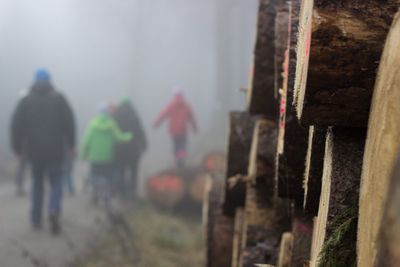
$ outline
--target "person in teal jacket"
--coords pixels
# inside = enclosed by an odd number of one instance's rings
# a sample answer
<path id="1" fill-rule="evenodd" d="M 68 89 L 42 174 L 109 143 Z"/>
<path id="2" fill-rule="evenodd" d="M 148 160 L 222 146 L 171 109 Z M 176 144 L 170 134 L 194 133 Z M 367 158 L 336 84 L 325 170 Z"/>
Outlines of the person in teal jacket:
<path id="1" fill-rule="evenodd" d="M 94 202 L 96 203 L 101 200 L 106 202 L 105 205 L 108 202 L 113 171 L 114 150 L 117 144 L 120 143 L 130 142 L 133 137 L 133 133 L 123 133 L 113 118 L 108 113 L 107 108 L 102 108 L 100 114 L 91 120 L 86 130 L 81 150 L 81 154 L 83 159 L 88 161 L 91 165 L 91 178 L 94 189 Z"/>

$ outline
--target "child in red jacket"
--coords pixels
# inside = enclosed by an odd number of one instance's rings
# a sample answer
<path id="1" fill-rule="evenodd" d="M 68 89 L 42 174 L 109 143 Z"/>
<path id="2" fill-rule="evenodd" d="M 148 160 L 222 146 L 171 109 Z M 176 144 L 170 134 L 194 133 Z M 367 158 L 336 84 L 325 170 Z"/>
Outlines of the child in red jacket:
<path id="1" fill-rule="evenodd" d="M 157 119 L 155 123 L 155 128 L 158 128 L 163 121 L 169 120 L 169 133 L 172 138 L 174 147 L 174 154 L 177 165 L 181 167 L 184 165 L 184 161 L 187 155 L 187 142 L 188 128 L 190 124 L 194 132 L 197 133 L 197 125 L 192 110 L 190 106 L 185 100 L 183 94 L 181 90 L 177 90 L 172 100 L 169 104 L 161 113 Z"/>

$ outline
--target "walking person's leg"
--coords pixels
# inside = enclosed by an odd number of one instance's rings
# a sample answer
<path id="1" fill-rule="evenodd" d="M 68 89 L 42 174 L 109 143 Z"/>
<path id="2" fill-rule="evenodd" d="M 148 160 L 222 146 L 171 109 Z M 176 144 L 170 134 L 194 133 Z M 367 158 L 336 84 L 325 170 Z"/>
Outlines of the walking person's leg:
<path id="1" fill-rule="evenodd" d="M 50 194 L 48 210 L 51 227 L 52 234 L 59 234 L 61 230 L 60 221 L 59 222 L 62 209 L 62 180 L 63 171 L 62 170 L 62 163 L 54 163 L 49 166 L 48 171 L 49 178 L 50 182 Z"/>
<path id="2" fill-rule="evenodd" d="M 32 174 L 33 180 L 32 185 L 32 189 L 31 212 L 31 220 L 32 226 L 36 229 L 40 229 L 42 225 L 42 212 L 43 208 L 44 190 L 44 165 L 39 163 L 33 163 L 32 166 Z"/>
<path id="3" fill-rule="evenodd" d="M 74 195 L 75 191 L 73 180 L 72 171 L 73 173 L 73 161 L 70 159 L 66 159 L 64 163 L 63 170 L 63 185 L 67 188 L 70 195 Z"/>
<path id="4" fill-rule="evenodd" d="M 27 166 L 27 162 L 26 159 L 20 159 L 18 165 L 16 175 L 16 183 L 17 195 L 20 196 L 21 196 L 25 195 L 24 184 L 26 170 Z"/>
<path id="5" fill-rule="evenodd" d="M 117 194 L 123 197 L 125 197 L 129 190 L 127 190 L 126 186 L 127 186 L 125 181 L 126 173 L 126 167 L 123 163 L 119 163 L 117 164 L 116 165 L 116 169 L 115 176 L 112 178 L 116 180 L 115 181 L 114 183 L 117 190 Z"/>
<path id="6" fill-rule="evenodd" d="M 179 137 L 175 139 L 176 144 L 175 144 L 177 164 L 179 167 L 183 167 L 185 164 L 185 160 L 187 156 L 187 139 L 184 135 L 183 137 Z"/>
<path id="7" fill-rule="evenodd" d="M 130 169 L 130 194 L 132 198 L 135 198 L 137 193 L 137 187 L 138 171 L 140 159 L 140 156 L 135 156 L 134 158 L 133 156 L 131 163 L 129 167 Z"/>

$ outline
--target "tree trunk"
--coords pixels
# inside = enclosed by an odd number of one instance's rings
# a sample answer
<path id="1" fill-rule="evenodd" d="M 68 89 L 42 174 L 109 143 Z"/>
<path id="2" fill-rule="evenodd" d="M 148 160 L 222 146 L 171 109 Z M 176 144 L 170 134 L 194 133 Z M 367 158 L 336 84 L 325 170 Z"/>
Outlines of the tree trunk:
<path id="1" fill-rule="evenodd" d="M 245 214 L 244 209 L 240 208 L 239 207 L 236 211 L 235 218 L 234 233 L 233 244 L 232 267 L 242 267 L 238 264 L 240 264 L 240 260 L 242 256 L 242 251 L 244 234 L 245 222 Z"/>
<path id="2" fill-rule="evenodd" d="M 377 71 L 385 40 L 393 18 L 399 6 L 399 0 L 378 1 L 374 0 L 353 1 L 347 0 L 336 1 L 318 0 L 303 0 L 300 24 L 295 92 L 295 101 L 298 116 L 304 125 L 338 126 L 358 127 L 367 126 L 371 99 Z"/>
<path id="3" fill-rule="evenodd" d="M 291 267 L 304 267 L 308 263 L 310 259 L 311 249 L 311 245 L 313 229 L 313 223 L 311 218 L 307 216 L 304 216 L 301 211 L 300 214 L 296 215 L 293 221 L 292 234 L 293 232 L 293 247 L 291 261 Z"/>
<path id="4" fill-rule="evenodd" d="M 307 154 L 306 161 L 306 167 L 304 177 L 304 210 L 306 214 L 314 216 L 318 214 L 319 203 L 321 188 L 323 169 L 326 135 L 326 129 L 317 127 L 311 126 L 309 132 L 309 138 Z"/>
<path id="5" fill-rule="evenodd" d="M 248 101 L 249 111 L 253 114 L 260 114 L 264 115 L 271 120 L 277 120 L 278 112 L 278 92 L 275 91 L 275 57 L 275 46 L 273 41 L 275 37 L 275 20 L 277 12 L 276 8 L 285 2 L 282 0 L 260 0 L 260 3 L 258 17 L 258 28 L 254 56 L 254 62 L 251 80 L 252 84 L 251 84 L 248 96 Z"/>
<path id="6" fill-rule="evenodd" d="M 231 218 L 223 214 L 222 209 L 221 197 L 223 190 L 223 181 L 214 181 L 211 189 L 207 197 L 208 205 L 207 204 L 208 210 L 205 212 L 208 214 L 207 225 L 207 267 L 212 267 L 231 266 L 232 253 L 233 249 L 234 220 Z"/>
<path id="7" fill-rule="evenodd" d="M 290 38 L 287 69 L 285 72 L 287 82 L 283 87 L 281 94 L 281 103 L 279 129 L 277 175 L 279 197 L 295 199 L 298 204 L 302 205 L 304 196 L 303 181 L 305 166 L 305 162 L 307 150 L 308 130 L 300 125 L 297 120 L 295 109 L 291 104 L 293 100 L 293 88 L 296 64 L 296 51 L 298 20 L 300 9 L 300 5 L 299 1 L 291 1 L 290 14 L 291 21 Z"/>
<path id="8" fill-rule="evenodd" d="M 292 233 L 288 232 L 284 234 L 283 234 L 281 243 L 280 248 L 279 257 L 277 266 L 280 267 L 291 267 L 291 263 L 292 257 L 293 247 L 294 237 Z"/>
<path id="9" fill-rule="evenodd" d="M 279 241 L 282 234 L 289 229 L 290 221 L 286 216 L 285 209 L 284 211 L 285 206 L 277 205 L 279 203 L 271 200 L 274 197 L 264 197 L 269 194 L 269 189 L 260 185 L 254 186 L 248 183 L 247 187 L 245 213 L 245 222 L 243 250 L 241 262 L 239 266 L 248 267 L 253 266 L 258 263 L 274 264 L 277 261 L 279 248 Z"/>
<path id="10" fill-rule="evenodd" d="M 384 266 L 391 267 L 395 267 L 400 266 L 400 249 L 399 245 L 400 241 L 400 215 L 399 211 L 400 195 L 400 157 L 398 157 L 393 173 L 390 184 L 390 189 L 388 194 L 388 198 L 387 202 L 385 206 L 385 212 L 381 226 L 381 230 L 379 238 L 377 243 L 378 253 L 377 259 L 374 265 L 369 265 L 376 267 Z"/>
<path id="11" fill-rule="evenodd" d="M 349 208 L 356 213 L 358 212 L 358 201 L 361 172 L 365 141 L 365 130 L 356 128 L 329 128 L 326 141 L 325 157 L 322 186 L 319 210 L 314 233 L 311 257 L 311 266 L 318 266 L 319 258 L 324 245 L 328 239 L 332 237 L 337 227 L 349 219 L 346 212 Z M 341 243 L 340 246 L 349 246 L 354 249 L 356 245 L 356 229 L 349 239 L 350 244 Z M 346 265 L 336 265 L 339 266 L 353 266 L 350 264 Z M 336 255 L 340 255 L 338 250 Z M 340 260 L 348 260 L 344 258 Z"/>
<path id="12" fill-rule="evenodd" d="M 225 189 L 224 213 L 229 216 L 234 217 L 235 213 L 237 207 L 244 207 L 246 187 L 245 182 L 239 180 L 233 187 L 228 184 L 230 178 L 240 175 L 247 176 L 250 153 L 253 134 L 254 132 L 255 122 L 252 116 L 246 112 L 232 112 L 230 115 L 230 130 L 228 139 L 227 160 L 227 171 L 226 175 L 227 179 L 227 183 Z"/>
<path id="13" fill-rule="evenodd" d="M 270 190 L 268 195 L 271 197 L 274 195 L 274 191 L 275 185 L 274 178 L 275 158 L 277 146 L 277 129 L 276 124 L 272 121 L 263 119 L 259 119 L 256 123 L 252 142 L 252 146 L 250 156 L 248 172 L 248 176 L 253 184 L 257 184 L 266 185 Z"/>
<path id="14" fill-rule="evenodd" d="M 391 174 L 396 160 L 398 151 L 400 147 L 400 125 L 399 121 L 400 115 L 400 64 L 400 14 L 398 14 L 393 24 L 392 29 L 389 34 L 381 62 L 372 102 L 371 111 L 364 163 L 360 195 L 360 209 L 358 255 L 359 253 L 359 266 L 373 266 L 376 260 L 377 248 L 376 244 L 379 230 L 381 227 L 381 220 L 384 210 L 384 204 L 387 198 Z"/>

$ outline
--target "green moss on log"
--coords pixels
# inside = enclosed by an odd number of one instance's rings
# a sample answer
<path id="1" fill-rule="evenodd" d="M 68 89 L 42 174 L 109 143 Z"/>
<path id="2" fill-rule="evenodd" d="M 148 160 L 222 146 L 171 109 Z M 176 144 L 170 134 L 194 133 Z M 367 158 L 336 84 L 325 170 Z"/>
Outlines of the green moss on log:
<path id="1" fill-rule="evenodd" d="M 357 256 L 356 247 L 358 216 L 358 207 L 351 207 L 344 210 L 332 224 L 334 229 L 325 242 L 319 257 L 318 267 L 357 267 Z"/>

